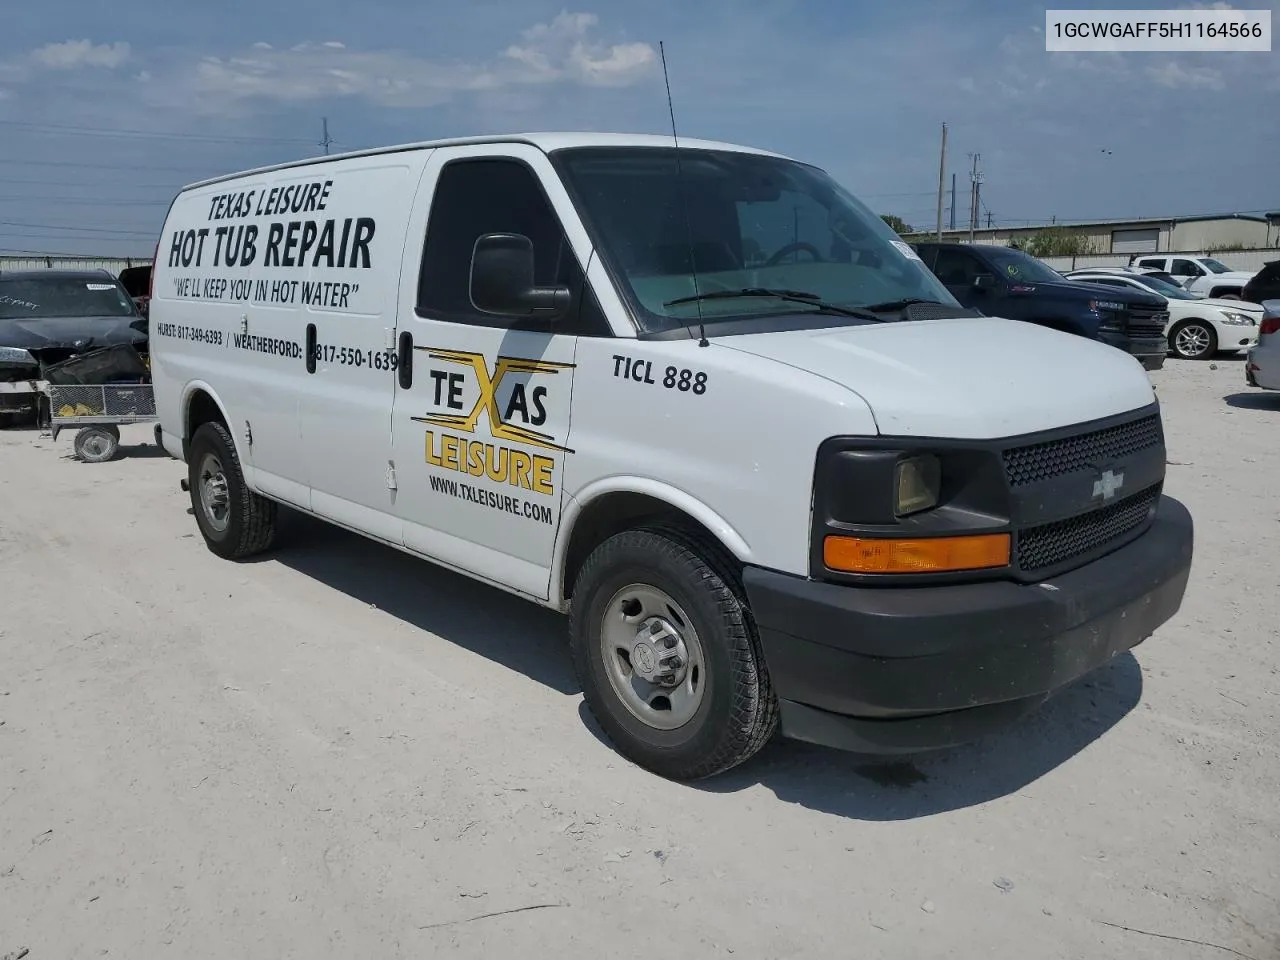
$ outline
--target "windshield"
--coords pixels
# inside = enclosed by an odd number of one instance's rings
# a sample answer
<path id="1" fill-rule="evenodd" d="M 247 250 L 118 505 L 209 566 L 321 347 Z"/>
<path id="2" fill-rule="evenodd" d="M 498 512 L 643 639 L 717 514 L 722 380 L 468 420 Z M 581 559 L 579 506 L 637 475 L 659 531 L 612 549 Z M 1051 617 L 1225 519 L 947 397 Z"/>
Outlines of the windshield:
<path id="1" fill-rule="evenodd" d="M 1051 283 L 1065 281 L 1065 277 L 1034 257 L 1012 248 L 992 247 L 983 252 L 996 268 L 999 274 L 1007 279 L 1016 283 Z"/>
<path id="2" fill-rule="evenodd" d="M 556 152 L 555 162 L 622 294 L 629 300 L 641 329 L 650 332 L 750 317 L 810 312 L 821 308 L 770 296 L 730 297 L 680 303 L 671 302 L 697 294 L 751 289 L 800 291 L 817 300 L 850 308 L 908 300 L 929 300 L 958 308 L 958 303 L 885 222 L 818 169 L 789 160 L 740 152 L 691 149 L 634 148 L 576 148 Z"/>
<path id="3" fill-rule="evenodd" d="M 1214 274 L 1221 274 L 1231 272 L 1228 268 L 1220 262 L 1211 258 L 1202 258 L 1199 262 Z"/>
<path id="4" fill-rule="evenodd" d="M 105 277 L 101 280 L 62 277 L 53 275 L 47 278 L 0 279 L 0 319 L 31 319 L 65 317 L 82 317 L 131 316 L 137 314 L 132 301 L 117 283 Z"/>
<path id="5" fill-rule="evenodd" d="M 1151 275 L 1137 275 L 1131 278 L 1138 283 L 1169 299 L 1186 300 L 1194 300 L 1199 299 L 1189 293 L 1178 284 L 1169 282 L 1159 277 Z"/>

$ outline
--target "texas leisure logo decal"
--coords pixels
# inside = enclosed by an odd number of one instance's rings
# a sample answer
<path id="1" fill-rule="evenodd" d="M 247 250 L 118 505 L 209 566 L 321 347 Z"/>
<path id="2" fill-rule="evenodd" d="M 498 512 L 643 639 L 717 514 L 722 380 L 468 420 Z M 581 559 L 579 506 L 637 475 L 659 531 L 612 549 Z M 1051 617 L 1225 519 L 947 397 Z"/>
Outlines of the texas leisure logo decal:
<path id="1" fill-rule="evenodd" d="M 548 387 L 540 384 L 532 387 L 523 379 L 512 383 L 509 395 L 501 402 L 503 381 L 510 375 L 554 375 L 573 368 L 575 364 L 499 356 L 491 372 L 484 353 L 425 347 L 415 347 L 433 360 L 467 368 L 467 372 L 433 367 L 428 370 L 435 408 L 445 407 L 455 412 L 438 412 L 412 419 L 450 432 L 425 431 L 425 462 L 437 467 L 550 496 L 554 494 L 555 457 L 515 446 L 560 453 L 573 451 L 557 442 L 555 434 L 546 432 Z M 482 417 L 487 419 L 492 442 L 457 435 L 477 433 Z M 463 392 L 477 394 L 468 411 Z M 476 385 L 469 390 L 468 379 Z"/>

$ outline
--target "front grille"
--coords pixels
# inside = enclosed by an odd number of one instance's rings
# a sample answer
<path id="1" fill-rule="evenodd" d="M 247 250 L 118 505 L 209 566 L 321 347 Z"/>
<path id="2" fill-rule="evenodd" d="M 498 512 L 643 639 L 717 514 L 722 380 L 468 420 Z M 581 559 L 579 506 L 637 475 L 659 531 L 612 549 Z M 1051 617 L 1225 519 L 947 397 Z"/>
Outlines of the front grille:
<path id="1" fill-rule="evenodd" d="M 1092 432 L 1005 450 L 1002 455 L 1009 486 L 1016 488 L 1088 468 L 1091 463 L 1104 462 L 1122 458 L 1162 443 L 1163 439 L 1159 414 L 1152 414 L 1143 418 Z"/>
<path id="2" fill-rule="evenodd" d="M 1095 550 L 1135 530 L 1147 521 L 1160 496 L 1161 484 L 1157 483 L 1116 503 L 1088 513 L 1021 531 L 1018 536 L 1017 564 L 1024 573 L 1057 566 Z"/>
<path id="3" fill-rule="evenodd" d="M 1127 330 L 1131 336 L 1148 336 L 1155 337 L 1162 336 L 1169 320 L 1169 312 L 1160 308 L 1138 305 L 1130 305 L 1128 312 L 1129 317 L 1127 326 Z"/>

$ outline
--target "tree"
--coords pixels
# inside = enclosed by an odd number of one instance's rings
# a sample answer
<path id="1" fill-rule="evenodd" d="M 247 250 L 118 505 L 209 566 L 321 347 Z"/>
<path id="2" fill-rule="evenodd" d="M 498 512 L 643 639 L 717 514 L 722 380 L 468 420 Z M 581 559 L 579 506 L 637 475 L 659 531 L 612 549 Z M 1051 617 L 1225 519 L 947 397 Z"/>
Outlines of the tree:
<path id="1" fill-rule="evenodd" d="M 892 214 L 881 214 L 881 217 L 885 222 L 892 229 L 900 235 L 911 234 L 917 232 L 914 227 L 908 224 L 899 217 Z"/>
<path id="2" fill-rule="evenodd" d="M 1022 251 L 1036 258 L 1076 256 L 1091 254 L 1098 252 L 1092 238 L 1081 234 L 1068 232 L 1058 226 L 1040 230 L 1026 238 L 1013 238 L 1008 241 L 1008 246 Z"/>

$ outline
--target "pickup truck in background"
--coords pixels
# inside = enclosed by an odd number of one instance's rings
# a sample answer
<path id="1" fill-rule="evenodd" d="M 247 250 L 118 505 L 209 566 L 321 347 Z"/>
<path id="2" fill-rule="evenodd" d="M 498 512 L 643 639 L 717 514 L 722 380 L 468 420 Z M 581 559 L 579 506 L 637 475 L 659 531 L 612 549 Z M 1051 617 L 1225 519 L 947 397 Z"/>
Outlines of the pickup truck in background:
<path id="1" fill-rule="evenodd" d="M 1199 296 L 1221 299 L 1242 299 L 1243 288 L 1252 280 L 1254 273 L 1233 270 L 1212 257 L 1180 255 L 1173 256 L 1159 255 L 1134 255 L 1130 260 L 1130 266 L 1166 272 L 1174 276 L 1182 286 L 1190 292 Z"/>
<path id="2" fill-rule="evenodd" d="M 914 245 L 920 257 L 961 304 L 987 315 L 1021 320 L 1105 342 L 1136 357 L 1148 371 L 1163 368 L 1168 347 L 1164 332 L 1169 318 L 1166 299 L 1153 293 L 1073 282 L 1030 255 L 1012 248 L 993 245 L 923 242 Z"/>

